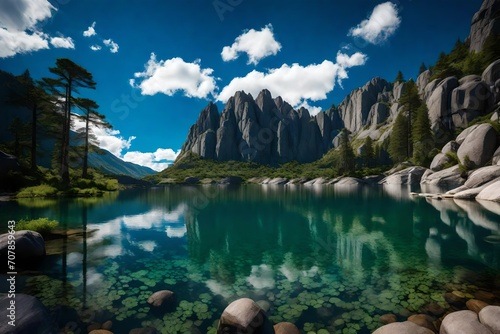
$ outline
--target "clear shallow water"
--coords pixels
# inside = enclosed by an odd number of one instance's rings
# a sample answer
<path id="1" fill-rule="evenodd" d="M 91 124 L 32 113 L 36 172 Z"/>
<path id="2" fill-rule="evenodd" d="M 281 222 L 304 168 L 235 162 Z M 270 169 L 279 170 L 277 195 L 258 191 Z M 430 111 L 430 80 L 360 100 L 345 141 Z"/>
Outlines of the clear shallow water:
<path id="1" fill-rule="evenodd" d="M 39 266 L 40 274 L 19 277 L 18 286 L 27 293 L 35 295 L 51 310 L 61 326 L 84 329 L 92 321 L 112 320 L 114 333 L 127 333 L 132 327 L 153 326 L 163 333 L 214 333 L 217 320 L 227 304 L 238 298 L 249 297 L 269 308 L 268 315 L 274 322 L 291 321 L 307 332 L 325 328 L 331 333 L 368 333 L 379 326 L 378 318 L 380 314 L 395 313 L 401 321 L 411 312 L 416 312 L 431 301 L 447 307 L 442 295 L 447 291 L 458 290 L 468 295 L 480 289 L 492 288 L 500 273 L 500 245 L 487 238 L 500 235 L 500 204 L 446 200 L 440 201 L 409 197 L 409 189 L 372 187 L 243 186 L 229 189 L 215 186 L 173 187 L 145 190 L 133 190 L 107 195 L 101 199 L 43 200 L 0 203 L 0 215 L 3 220 L 45 216 L 58 220 L 69 228 L 98 229 L 88 237 L 64 244 L 61 253 L 48 256 Z M 146 300 L 152 293 L 163 289 L 173 290 L 177 296 L 177 307 L 167 313 L 150 310 Z"/>

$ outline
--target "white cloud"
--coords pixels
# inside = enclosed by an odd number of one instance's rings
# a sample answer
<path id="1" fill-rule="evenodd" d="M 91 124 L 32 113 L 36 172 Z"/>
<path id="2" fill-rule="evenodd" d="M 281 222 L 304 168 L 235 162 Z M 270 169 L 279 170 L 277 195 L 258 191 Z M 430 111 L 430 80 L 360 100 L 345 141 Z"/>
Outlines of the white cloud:
<path id="1" fill-rule="evenodd" d="M 335 83 L 341 84 L 342 80 L 348 78 L 347 68 L 364 65 L 367 59 L 366 55 L 358 52 L 350 56 L 338 51 L 336 59 L 336 63 L 326 60 L 319 64 L 315 64 L 304 66 L 297 64 L 288 65 L 284 63 L 280 68 L 270 69 L 265 73 L 254 70 L 243 77 L 234 78 L 227 86 L 223 88 L 218 98 L 219 101 L 226 102 L 237 91 L 243 90 L 255 96 L 263 89 L 268 89 L 272 92 L 274 96 L 280 96 L 294 107 L 299 106 L 305 102 L 310 101 L 316 101 L 326 99 L 326 95 L 334 89 Z"/>
<path id="2" fill-rule="evenodd" d="M 73 39 L 70 37 L 52 37 L 50 40 L 50 42 L 54 47 L 59 48 L 74 49 L 75 47 L 75 45 Z"/>
<path id="3" fill-rule="evenodd" d="M 317 115 L 318 113 L 322 111 L 322 108 L 320 107 L 312 106 L 306 101 L 305 101 L 296 107 L 297 108 L 299 108 L 303 107 L 308 110 L 310 115 L 313 116 Z"/>
<path id="4" fill-rule="evenodd" d="M 101 46 L 96 44 L 95 45 L 91 45 L 90 48 L 92 51 L 97 51 L 101 50 Z"/>
<path id="5" fill-rule="evenodd" d="M 252 64 L 256 65 L 261 59 L 271 55 L 276 55 L 281 49 L 281 44 L 274 39 L 273 28 L 270 23 L 259 31 L 252 29 L 245 32 L 236 38 L 234 43 L 230 46 L 225 46 L 221 53 L 222 59 L 227 62 L 238 58 L 240 53 L 246 53 L 248 57 L 248 64 Z"/>
<path id="6" fill-rule="evenodd" d="M 117 53 L 119 48 L 119 45 L 112 40 L 110 39 L 105 39 L 107 40 L 103 40 L 104 45 L 108 47 L 109 48 L 111 53 Z"/>
<path id="7" fill-rule="evenodd" d="M 15 55 L 19 53 L 25 53 L 49 48 L 48 42 L 45 35 L 41 33 L 36 32 L 31 34 L 24 31 L 19 31 L 15 30 L 13 31 L 1 28 L 0 29 L 0 58 L 10 57 Z"/>
<path id="8" fill-rule="evenodd" d="M 175 151 L 171 149 L 165 149 L 159 148 L 154 152 L 144 152 L 134 151 L 128 152 L 124 155 L 123 160 L 131 162 L 144 166 L 149 167 L 156 171 L 160 171 L 166 168 L 176 159 L 181 150 Z"/>
<path id="9" fill-rule="evenodd" d="M 210 68 L 202 69 L 200 65 L 200 61 L 196 60 L 192 63 L 185 62 L 182 58 L 177 57 L 163 61 L 163 60 L 158 61 L 155 54 L 153 52 L 145 67 L 145 71 L 135 73 L 133 77 L 143 79 L 138 85 L 133 78 L 129 82 L 133 87 L 140 88 L 143 95 L 153 95 L 157 93 L 162 93 L 171 96 L 179 91 L 183 92 L 185 96 L 190 97 L 205 98 L 210 94 L 215 95 L 216 86 L 215 79 L 212 75 L 213 70 Z"/>
<path id="10" fill-rule="evenodd" d="M 88 37 L 90 37 L 96 35 L 95 27 L 96 23 L 95 21 L 94 21 L 91 26 L 87 27 L 89 28 L 83 32 L 83 36 Z"/>
<path id="11" fill-rule="evenodd" d="M 0 3 L 0 58 L 10 57 L 20 53 L 26 53 L 49 48 L 48 39 L 49 37 L 36 27 L 38 23 L 52 16 L 52 11 L 57 9 L 46 0 L 2 0 Z"/>
<path id="12" fill-rule="evenodd" d="M 350 36 L 359 37 L 372 44 L 377 44 L 385 41 L 394 33 L 401 23 L 401 19 L 398 15 L 398 9 L 395 3 L 390 2 L 386 2 L 376 6 L 368 19 L 364 20 L 355 27 L 351 28 L 348 34 Z"/>
<path id="13" fill-rule="evenodd" d="M 52 15 L 52 10 L 58 10 L 46 0 L 2 0 L 0 3 L 0 27 L 12 31 L 21 31 L 33 29 L 37 23 L 51 17 Z"/>

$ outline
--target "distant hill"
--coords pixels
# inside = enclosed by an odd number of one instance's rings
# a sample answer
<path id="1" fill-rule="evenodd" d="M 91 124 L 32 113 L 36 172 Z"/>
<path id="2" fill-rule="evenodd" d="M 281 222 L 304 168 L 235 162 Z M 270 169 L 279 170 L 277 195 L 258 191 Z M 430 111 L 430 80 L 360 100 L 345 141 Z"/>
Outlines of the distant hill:
<path id="1" fill-rule="evenodd" d="M 103 172 L 108 174 L 117 175 L 121 175 L 130 176 L 134 178 L 140 179 L 146 176 L 151 175 L 157 172 L 148 167 L 141 166 L 131 162 L 127 162 L 120 159 L 107 150 L 102 150 L 105 154 L 100 154 L 93 152 L 89 153 L 88 161 L 90 166 Z"/>

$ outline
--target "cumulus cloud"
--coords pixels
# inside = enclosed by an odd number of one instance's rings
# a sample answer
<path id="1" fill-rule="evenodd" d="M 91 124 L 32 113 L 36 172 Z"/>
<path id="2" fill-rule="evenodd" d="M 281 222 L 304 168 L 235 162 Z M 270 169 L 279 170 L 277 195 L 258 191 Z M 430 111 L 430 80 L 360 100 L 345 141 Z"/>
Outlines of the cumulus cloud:
<path id="1" fill-rule="evenodd" d="M 225 46 L 221 53 L 222 59 L 227 62 L 238 58 L 241 53 L 246 53 L 248 57 L 248 64 L 252 64 L 256 65 L 261 59 L 271 55 L 276 55 L 281 49 L 281 45 L 274 37 L 273 28 L 270 23 L 259 31 L 252 29 L 245 32 L 236 38 L 234 42 L 231 46 Z"/>
<path id="2" fill-rule="evenodd" d="M 61 48 L 74 49 L 75 47 L 75 45 L 73 39 L 70 37 L 52 37 L 50 40 L 50 42 L 53 46 L 57 48 Z"/>
<path id="3" fill-rule="evenodd" d="M 192 63 L 186 62 L 181 58 L 177 57 L 166 60 L 157 60 L 156 55 L 152 53 L 150 59 L 145 65 L 145 72 L 136 72 L 133 76 L 141 82 L 137 84 L 135 78 L 129 81 L 132 86 L 136 88 L 140 88 L 143 95 L 153 95 L 157 93 L 162 93 L 171 96 L 177 92 L 181 92 L 188 97 L 206 98 L 210 93 L 215 97 L 216 84 L 215 79 L 212 75 L 213 71 L 211 68 L 202 69 L 200 65 L 200 60 L 196 60 Z"/>
<path id="4" fill-rule="evenodd" d="M 89 28 L 83 32 L 83 36 L 88 37 L 90 37 L 96 35 L 95 27 L 96 23 L 95 21 L 94 21 L 91 26 L 87 27 Z"/>
<path id="5" fill-rule="evenodd" d="M 120 46 L 111 39 L 106 39 L 104 40 L 103 41 L 104 45 L 108 47 L 111 53 L 117 53 Z"/>
<path id="6" fill-rule="evenodd" d="M 350 36 L 359 37 L 372 44 L 377 44 L 386 41 L 397 29 L 401 23 L 401 19 L 398 14 L 398 9 L 395 3 L 390 2 L 386 2 L 376 6 L 368 19 L 363 20 L 362 22 L 355 27 L 351 28 L 348 34 Z"/>
<path id="7" fill-rule="evenodd" d="M 364 65 L 367 59 L 367 55 L 357 52 L 350 56 L 339 51 L 336 58 L 336 63 L 326 60 L 319 64 L 313 64 L 305 66 L 294 64 L 291 65 L 283 64 L 280 68 L 270 69 L 266 72 L 262 72 L 254 70 L 243 77 L 236 77 L 226 86 L 222 90 L 218 97 L 219 101 L 226 102 L 237 91 L 242 90 L 255 96 L 263 89 L 268 89 L 276 96 L 280 95 L 285 100 L 293 106 L 296 107 L 308 101 L 316 101 L 326 99 L 326 95 L 334 89 L 336 82 L 340 85 L 344 79 L 348 78 L 347 68 Z"/>
<path id="8" fill-rule="evenodd" d="M 92 51 L 97 51 L 101 50 L 101 46 L 96 44 L 95 45 L 91 45 L 90 48 Z"/>
<path id="9" fill-rule="evenodd" d="M 160 171 L 163 170 L 169 166 L 169 164 L 173 163 L 179 154 L 180 150 L 175 151 L 169 148 L 167 149 L 159 148 L 154 152 L 147 152 L 131 151 L 126 153 L 123 157 L 124 160 L 148 167 L 156 171 Z"/>
<path id="10" fill-rule="evenodd" d="M 56 8 L 51 5 L 47 0 L 2 0 L 0 3 L 0 58 L 10 57 L 20 53 L 26 53 L 49 48 L 49 36 L 41 31 L 36 27 L 38 23 L 51 17 Z"/>

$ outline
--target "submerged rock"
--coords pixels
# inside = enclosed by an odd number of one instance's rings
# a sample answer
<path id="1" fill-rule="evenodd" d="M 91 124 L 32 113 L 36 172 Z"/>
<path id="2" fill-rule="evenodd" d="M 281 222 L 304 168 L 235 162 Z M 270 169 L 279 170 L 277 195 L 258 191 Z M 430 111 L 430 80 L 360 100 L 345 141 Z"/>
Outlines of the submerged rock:
<path id="1" fill-rule="evenodd" d="M 46 254 L 45 243 L 44 239 L 38 232 L 26 230 L 23 230 L 15 232 L 16 250 L 16 264 L 19 264 L 21 262 L 27 262 L 43 256 Z M 0 235 L 0 257 L 6 260 L 8 251 L 8 245 L 9 233 L 4 234 Z"/>
<path id="2" fill-rule="evenodd" d="M 148 298 L 147 302 L 151 305 L 157 307 L 159 307 L 165 304 L 165 305 L 175 300 L 175 293 L 169 290 L 162 290 L 154 293 Z"/>
<path id="3" fill-rule="evenodd" d="M 292 323 L 288 322 L 281 322 L 275 325 L 274 326 L 274 330 L 276 334 L 299 334 L 301 333 L 299 329 Z"/>
<path id="4" fill-rule="evenodd" d="M 410 321 L 406 321 L 404 322 L 395 322 L 381 327 L 374 331 L 373 334 L 435 334 L 432 330 L 420 326 Z"/>
<path id="5" fill-rule="evenodd" d="M 233 302 L 227 306 L 220 318 L 217 330 L 217 334 L 234 334 L 243 332 L 250 334 L 254 333 L 265 334 L 273 334 L 274 332 L 273 326 L 260 306 L 252 300 L 247 298 L 242 298 Z"/>
<path id="6" fill-rule="evenodd" d="M 18 293 L 20 294 L 16 294 L 15 299 L 8 298 L 7 294 L 0 298 L 0 315 L 3 319 L 0 323 L 0 333 L 17 334 L 37 333 L 52 334 L 59 333 L 51 318 L 49 311 L 45 307 L 37 298 L 24 294 Z M 8 321 L 13 320 L 9 318 L 10 313 L 9 308 L 13 299 L 15 302 L 15 326 L 8 325 Z"/>
<path id="7" fill-rule="evenodd" d="M 441 325 L 440 334 L 493 334 L 486 326 L 479 322 L 478 315 L 472 311 L 468 310 L 463 310 L 448 314 L 444 319 Z"/>
<path id="8" fill-rule="evenodd" d="M 472 311 L 478 314 L 484 307 L 488 306 L 489 305 L 485 302 L 480 300 L 475 299 L 471 299 L 466 302 L 466 304 L 467 308 Z"/>

